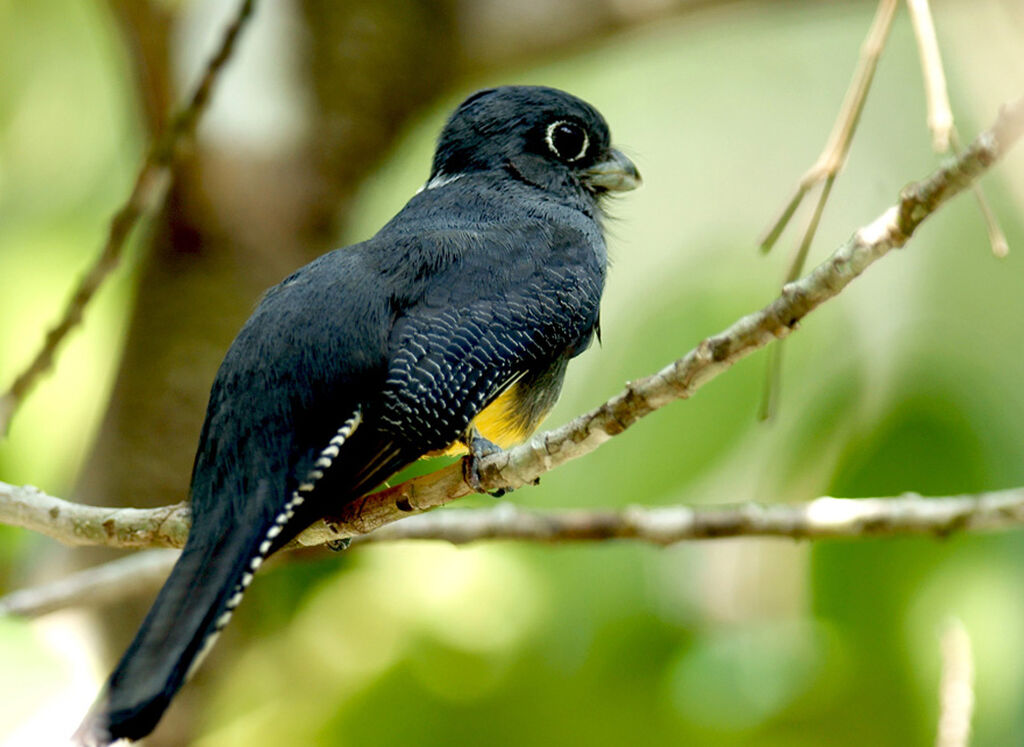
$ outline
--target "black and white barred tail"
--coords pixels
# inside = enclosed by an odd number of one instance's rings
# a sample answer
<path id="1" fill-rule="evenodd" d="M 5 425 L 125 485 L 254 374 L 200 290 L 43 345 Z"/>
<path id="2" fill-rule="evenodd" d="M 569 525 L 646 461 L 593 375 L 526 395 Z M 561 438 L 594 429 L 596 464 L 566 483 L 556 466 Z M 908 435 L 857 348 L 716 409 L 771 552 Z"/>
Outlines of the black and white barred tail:
<path id="1" fill-rule="evenodd" d="M 120 739 L 135 740 L 150 733 L 176 693 L 193 673 L 224 629 L 264 559 L 304 528 L 289 524 L 338 456 L 343 445 L 362 423 L 362 415 L 358 409 L 342 426 L 319 455 L 314 466 L 272 519 L 254 523 L 250 532 L 241 531 L 237 516 L 225 517 L 217 536 L 201 536 L 193 533 L 135 637 L 106 683 L 104 690 L 73 737 L 74 744 L 84 747 L 104 747 Z M 268 505 L 272 500 L 264 481 L 251 501 L 253 506 Z"/>

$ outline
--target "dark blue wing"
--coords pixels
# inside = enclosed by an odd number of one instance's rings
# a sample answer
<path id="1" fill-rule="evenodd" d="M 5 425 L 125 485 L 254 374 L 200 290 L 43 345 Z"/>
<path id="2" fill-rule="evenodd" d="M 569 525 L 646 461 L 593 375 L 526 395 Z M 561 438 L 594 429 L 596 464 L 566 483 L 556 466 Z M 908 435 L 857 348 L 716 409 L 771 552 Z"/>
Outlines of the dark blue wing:
<path id="1" fill-rule="evenodd" d="M 604 275 L 603 248 L 599 234 L 574 225 L 537 220 L 512 227 L 501 225 L 463 235 L 460 245 L 464 251 L 431 279 L 429 289 L 397 319 L 390 339 L 388 368 L 379 408 L 379 418 L 385 428 L 402 441 L 417 444 L 424 452 L 443 448 L 462 435 L 473 418 L 518 377 L 563 358 L 574 356 L 587 347 L 596 328 Z"/>

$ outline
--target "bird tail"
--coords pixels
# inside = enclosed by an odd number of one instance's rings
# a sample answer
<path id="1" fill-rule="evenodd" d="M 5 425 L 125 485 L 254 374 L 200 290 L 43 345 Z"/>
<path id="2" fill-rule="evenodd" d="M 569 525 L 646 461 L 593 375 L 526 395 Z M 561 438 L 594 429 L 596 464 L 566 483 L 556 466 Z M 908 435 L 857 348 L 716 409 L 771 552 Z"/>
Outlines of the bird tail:
<path id="1" fill-rule="evenodd" d="M 242 501 L 204 501 L 202 531 L 192 531 L 182 553 L 136 635 L 106 683 L 97 700 L 72 739 L 80 747 L 104 747 L 120 739 L 137 740 L 152 731 L 172 699 L 204 657 L 231 616 L 264 559 L 285 544 L 322 513 L 316 500 L 309 501 L 314 490 L 338 497 L 341 504 L 363 493 L 410 461 L 390 440 L 364 440 L 360 446 L 345 447 L 349 459 L 335 461 L 342 447 L 361 422 L 361 411 L 356 410 L 320 452 L 306 480 L 299 484 L 288 501 L 281 507 L 268 480 L 259 481 L 255 494 Z M 267 512 L 275 504 L 279 510 Z"/>
<path id="2" fill-rule="evenodd" d="M 267 543 L 268 522 L 253 521 L 248 532 L 238 517 L 228 517 L 224 523 L 210 522 L 224 529 L 218 536 L 188 542 L 136 635 L 109 678 L 102 692 L 72 739 L 79 747 L 103 747 L 120 739 L 135 740 L 151 732 L 174 696 L 198 665 L 230 618 L 254 572 L 269 550 Z"/>

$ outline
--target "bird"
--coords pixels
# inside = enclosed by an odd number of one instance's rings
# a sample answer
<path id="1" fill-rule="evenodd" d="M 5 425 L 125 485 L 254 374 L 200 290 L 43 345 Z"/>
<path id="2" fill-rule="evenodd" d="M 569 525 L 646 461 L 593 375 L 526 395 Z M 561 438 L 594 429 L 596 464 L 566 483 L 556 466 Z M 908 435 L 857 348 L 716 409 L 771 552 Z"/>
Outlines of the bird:
<path id="1" fill-rule="evenodd" d="M 148 735 L 228 622 L 262 563 L 317 519 L 366 494 L 401 469 L 428 454 L 464 453 L 471 468 L 483 454 L 521 442 L 530 436 L 558 398 L 568 363 L 600 336 L 600 305 L 608 262 L 602 222 L 609 194 L 635 189 L 642 182 L 634 162 L 612 146 L 608 124 L 595 107 L 566 92 L 545 86 L 502 86 L 473 93 L 456 108 L 441 130 L 427 183 L 371 239 L 324 254 L 268 290 L 227 351 L 213 382 L 189 486 L 193 522 L 181 555 L 136 634 L 72 739 L 83 747 L 99 747 Z"/>

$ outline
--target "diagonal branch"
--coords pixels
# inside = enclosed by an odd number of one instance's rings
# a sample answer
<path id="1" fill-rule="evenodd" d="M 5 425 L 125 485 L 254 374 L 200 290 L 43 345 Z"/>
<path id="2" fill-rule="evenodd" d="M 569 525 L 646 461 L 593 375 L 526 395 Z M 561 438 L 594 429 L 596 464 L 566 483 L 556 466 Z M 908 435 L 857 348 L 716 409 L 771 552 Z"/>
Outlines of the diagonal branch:
<path id="1" fill-rule="evenodd" d="M 854 234 L 832 256 L 799 281 L 785 285 L 780 296 L 764 308 L 741 319 L 720 334 L 704 339 L 695 349 L 652 376 L 628 384 L 625 390 L 604 404 L 557 429 L 539 435 L 519 447 L 487 457 L 478 466 L 483 490 L 513 489 L 534 482 L 541 474 L 591 451 L 653 411 L 673 401 L 690 397 L 699 387 L 751 353 L 790 334 L 802 318 L 841 291 L 876 260 L 907 242 L 919 224 L 948 200 L 969 187 L 1024 134 L 1024 97 L 1003 108 L 993 128 L 980 134 L 965 151 L 926 178 L 903 189 L 899 203 Z M 406 515 L 449 502 L 471 492 L 459 465 L 455 465 L 369 496 L 346 507 L 335 520 L 311 527 L 298 539 L 303 544 L 367 532 Z"/>
<path id="2" fill-rule="evenodd" d="M 140 170 L 128 199 L 112 218 L 104 246 L 76 288 L 60 320 L 48 333 L 39 351 L 31 362 L 15 379 L 7 392 L 0 396 L 0 439 L 6 434 L 14 413 L 42 376 L 52 368 L 58 348 L 70 332 L 80 325 L 86 308 L 102 284 L 118 265 L 127 240 L 140 218 L 161 202 L 166 191 L 173 165 L 178 156 L 192 140 L 198 123 L 206 109 L 212 94 L 213 87 L 233 53 L 238 39 L 254 10 L 255 0 L 242 0 L 235 17 L 226 30 L 220 46 L 210 60 L 189 101 L 172 119 L 165 131 L 154 141 Z"/>
<path id="3" fill-rule="evenodd" d="M 799 244 L 789 263 L 784 283 L 794 282 L 803 272 L 807 257 L 837 176 L 845 163 L 882 53 L 884 49 L 898 4 L 898 0 L 880 0 L 872 24 L 862 44 L 856 69 L 827 142 L 817 160 L 802 177 L 791 199 L 760 241 L 761 250 L 766 253 L 770 251 L 786 227 L 806 195 L 818 184 L 822 184 L 822 189 Z M 781 387 L 783 343 L 772 347 L 769 354 L 761 403 L 758 414 L 759 420 L 770 420 L 777 410 Z"/>
<path id="4" fill-rule="evenodd" d="M 557 429 L 536 436 L 524 445 L 486 457 L 479 464 L 480 487 L 485 490 L 513 489 L 536 481 L 543 473 L 590 452 L 643 417 L 673 401 L 690 397 L 698 388 L 752 352 L 789 335 L 803 317 L 840 292 L 878 258 L 907 242 L 920 223 L 955 195 L 967 189 L 1024 134 L 1024 97 L 1004 107 L 992 128 L 980 134 L 966 150 L 926 178 L 903 189 L 899 202 L 852 236 L 833 255 L 801 280 L 787 284 L 778 298 L 764 308 L 741 319 L 722 332 L 702 341 L 695 349 L 653 375 L 628 384 L 625 390 L 604 404 Z M 151 510 L 88 507 L 47 496 L 34 488 L 0 484 L 0 522 L 36 530 L 68 544 L 100 544 L 122 547 L 181 546 L 188 531 L 189 513 L 185 503 Z M 298 538 L 297 545 L 315 545 L 367 533 L 383 525 L 455 500 L 473 491 L 464 476 L 461 462 L 378 492 L 343 508 L 339 515 L 314 524 Z"/>

